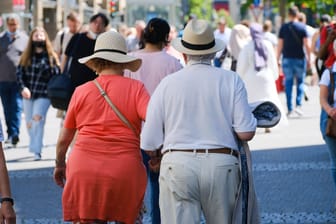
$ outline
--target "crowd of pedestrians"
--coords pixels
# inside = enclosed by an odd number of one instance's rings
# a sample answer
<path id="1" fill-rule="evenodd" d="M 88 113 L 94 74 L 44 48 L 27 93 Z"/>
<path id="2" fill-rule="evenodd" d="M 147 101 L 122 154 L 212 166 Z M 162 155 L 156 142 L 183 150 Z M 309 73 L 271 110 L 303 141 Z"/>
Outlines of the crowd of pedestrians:
<path id="1" fill-rule="evenodd" d="M 208 223 L 230 223 L 234 220 L 245 219 L 237 215 L 235 205 L 241 179 L 239 148 L 241 141 L 250 141 L 255 134 L 257 123 L 250 106 L 261 101 L 272 101 L 282 114 L 280 124 L 286 125 L 291 118 L 304 116 L 305 81 L 310 70 L 318 79 L 320 87 L 321 115 L 321 132 L 330 152 L 332 174 L 336 182 L 336 140 L 325 135 L 326 117 L 336 118 L 335 105 L 329 103 L 330 75 L 336 74 L 335 56 L 336 48 L 336 30 L 329 16 L 321 16 L 321 27 L 314 29 L 306 24 L 305 15 L 294 5 L 288 11 L 289 21 L 281 25 L 276 33 L 270 19 L 261 24 L 242 21 L 229 27 L 225 18 L 218 18 L 215 28 L 207 21 L 192 17 L 179 33 L 174 25 L 161 18 L 153 18 L 147 22 L 138 19 L 132 28 L 122 23 L 115 29 L 109 29 L 109 18 L 103 13 L 94 14 L 87 24 L 83 24 L 75 11 L 66 16 L 66 26 L 51 40 L 43 27 L 36 27 L 28 35 L 19 28 L 19 18 L 11 13 L 6 19 L 6 29 L 0 36 L 0 95 L 4 113 L 7 135 L 0 134 L 0 139 L 15 147 L 19 142 L 21 120 L 23 114 L 29 136 L 29 151 L 33 153 L 34 161 L 43 159 L 43 133 L 50 101 L 47 96 L 47 84 L 51 77 L 60 74 L 68 67 L 75 90 L 67 110 L 58 113 L 62 119 L 60 132 L 56 148 L 55 183 L 64 188 L 62 199 L 64 220 L 76 223 L 106 223 L 110 221 L 127 224 L 140 223 L 144 207 L 144 197 L 150 197 L 149 209 L 152 223 L 200 223 L 201 212 Z M 1 218 L 15 221 L 15 213 L 10 206 L 12 202 L 6 169 L 0 171 L 0 177 L 6 181 L 0 185 L 0 192 L 6 206 L 1 206 Z M 276 81 L 281 74 L 285 77 L 286 111 L 279 99 Z M 254 224 L 258 218 L 258 212 L 248 216 Z M 2 157 L 0 153 L 0 166 L 2 166 Z M 148 187 L 150 194 L 145 196 Z"/>

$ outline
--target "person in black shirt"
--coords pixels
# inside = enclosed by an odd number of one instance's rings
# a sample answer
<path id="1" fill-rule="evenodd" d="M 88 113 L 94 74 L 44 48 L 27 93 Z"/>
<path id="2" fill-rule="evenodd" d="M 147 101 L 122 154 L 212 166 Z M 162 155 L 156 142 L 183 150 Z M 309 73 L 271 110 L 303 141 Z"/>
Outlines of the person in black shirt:
<path id="1" fill-rule="evenodd" d="M 71 75 L 71 79 L 75 87 L 76 87 L 96 78 L 96 73 L 84 65 L 79 63 L 77 59 L 93 54 L 95 44 L 97 36 L 105 31 L 109 23 L 109 21 L 106 15 L 102 13 L 94 14 L 90 19 L 89 28 L 88 32 L 80 33 L 74 35 L 71 39 L 67 46 L 65 53 L 65 60 L 62 61 L 62 68 L 66 67 L 66 63 L 71 56 L 72 58 L 69 72 Z"/>

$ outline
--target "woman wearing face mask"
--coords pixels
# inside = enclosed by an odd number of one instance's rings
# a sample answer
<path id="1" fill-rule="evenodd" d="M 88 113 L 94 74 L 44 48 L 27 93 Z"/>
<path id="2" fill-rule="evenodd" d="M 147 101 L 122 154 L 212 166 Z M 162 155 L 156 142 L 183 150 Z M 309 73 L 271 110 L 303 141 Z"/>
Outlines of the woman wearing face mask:
<path id="1" fill-rule="evenodd" d="M 75 34 L 71 39 L 67 46 L 64 59 L 62 59 L 62 68 L 64 68 L 69 57 L 72 57 L 71 64 L 69 72 L 71 75 L 71 80 L 75 87 L 76 87 L 94 79 L 97 77 L 96 73 L 84 65 L 79 63 L 78 59 L 92 54 L 94 50 L 96 39 L 98 35 L 106 31 L 106 27 L 107 27 L 109 23 L 109 19 L 105 14 L 101 13 L 97 13 L 90 18 L 89 27 L 87 32 L 79 33 Z"/>
<path id="2" fill-rule="evenodd" d="M 51 77 L 60 73 L 59 61 L 56 52 L 54 52 L 51 42 L 45 30 L 41 27 L 35 27 L 30 34 L 27 46 L 22 55 L 17 69 L 17 78 L 23 100 L 23 110 L 25 115 L 26 125 L 30 139 L 29 146 L 29 151 L 34 153 L 34 160 L 41 160 L 41 153 L 43 145 L 43 137 L 46 115 L 50 105 L 50 101 L 47 97 L 47 85 Z"/>

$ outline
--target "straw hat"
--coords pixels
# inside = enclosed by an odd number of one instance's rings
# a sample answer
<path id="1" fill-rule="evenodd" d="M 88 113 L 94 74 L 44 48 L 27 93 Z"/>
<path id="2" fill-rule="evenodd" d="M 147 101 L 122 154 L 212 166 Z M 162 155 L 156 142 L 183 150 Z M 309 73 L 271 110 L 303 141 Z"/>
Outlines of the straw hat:
<path id="1" fill-rule="evenodd" d="M 99 58 L 103 59 L 117 63 L 122 63 L 126 64 L 125 68 L 130 70 L 134 72 L 134 71 L 138 70 L 142 63 L 141 59 L 128 55 L 127 54 L 127 49 L 125 40 L 123 36 L 117 32 L 113 31 L 108 31 L 99 35 L 96 41 L 94 51 L 92 55 L 78 59 L 79 62 L 84 64 L 90 60 L 94 58 Z"/>
<path id="2" fill-rule="evenodd" d="M 183 32 L 182 38 L 177 38 L 172 41 L 172 46 L 177 50 L 183 53 L 190 55 L 202 55 L 214 53 L 223 49 L 224 47 L 224 42 L 221 40 L 214 37 L 213 31 L 209 23 L 205 20 L 200 20 L 194 19 L 189 21 L 185 28 Z"/>

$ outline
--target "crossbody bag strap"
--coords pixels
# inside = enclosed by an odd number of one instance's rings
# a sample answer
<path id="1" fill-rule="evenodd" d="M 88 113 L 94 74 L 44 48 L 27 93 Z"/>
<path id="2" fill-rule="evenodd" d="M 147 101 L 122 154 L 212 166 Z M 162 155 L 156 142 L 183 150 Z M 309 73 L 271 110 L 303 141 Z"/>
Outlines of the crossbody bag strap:
<path id="1" fill-rule="evenodd" d="M 330 83 L 331 85 L 328 91 L 329 92 L 328 95 L 328 101 L 331 106 L 333 106 L 334 102 L 334 95 L 335 85 L 334 76 L 334 72 L 332 72 L 332 68 L 329 69 L 330 79 Z"/>
<path id="2" fill-rule="evenodd" d="M 136 136 L 138 136 L 138 135 L 135 129 L 127 119 L 118 109 L 112 102 L 97 80 L 95 78 L 93 81 L 99 90 L 101 94 L 105 99 L 112 109 L 123 123 L 127 126 L 133 131 Z"/>
<path id="3" fill-rule="evenodd" d="M 290 24 L 289 23 L 289 28 L 293 35 L 295 39 L 298 44 L 302 44 L 297 34 L 293 29 L 292 25 Z"/>

